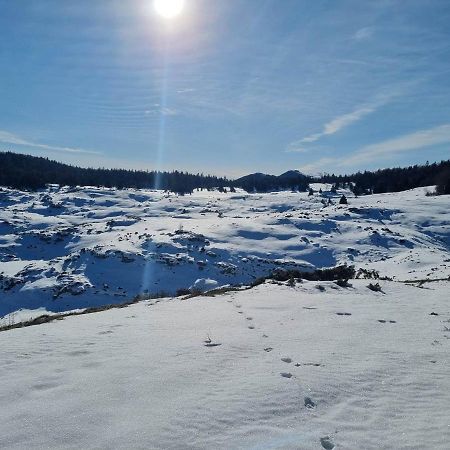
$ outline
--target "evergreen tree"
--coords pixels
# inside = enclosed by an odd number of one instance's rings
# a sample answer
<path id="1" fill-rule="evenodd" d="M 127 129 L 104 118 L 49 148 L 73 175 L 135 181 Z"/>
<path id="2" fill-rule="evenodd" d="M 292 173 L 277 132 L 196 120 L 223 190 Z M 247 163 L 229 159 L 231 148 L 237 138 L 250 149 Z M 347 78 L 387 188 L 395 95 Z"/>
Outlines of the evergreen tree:
<path id="1" fill-rule="evenodd" d="M 343 196 L 340 198 L 339 204 L 343 205 L 347 205 L 348 203 L 348 201 L 345 195 L 341 195 Z"/>

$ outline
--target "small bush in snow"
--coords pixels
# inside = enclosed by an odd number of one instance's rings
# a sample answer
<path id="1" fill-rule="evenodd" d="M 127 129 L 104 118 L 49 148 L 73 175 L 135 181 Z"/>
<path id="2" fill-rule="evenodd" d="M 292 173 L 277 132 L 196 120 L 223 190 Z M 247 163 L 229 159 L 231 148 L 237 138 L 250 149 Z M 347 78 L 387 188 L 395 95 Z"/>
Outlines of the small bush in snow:
<path id="1" fill-rule="evenodd" d="M 367 287 L 371 290 L 375 292 L 382 292 L 382 289 L 379 283 L 370 283 Z"/>

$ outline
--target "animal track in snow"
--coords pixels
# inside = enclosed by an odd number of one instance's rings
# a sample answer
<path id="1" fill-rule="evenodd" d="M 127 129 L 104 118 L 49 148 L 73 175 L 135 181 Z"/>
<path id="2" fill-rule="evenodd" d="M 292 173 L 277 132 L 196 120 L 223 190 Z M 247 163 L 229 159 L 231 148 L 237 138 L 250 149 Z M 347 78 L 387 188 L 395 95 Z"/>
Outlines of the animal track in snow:
<path id="1" fill-rule="evenodd" d="M 284 378 L 292 378 L 293 375 L 291 373 L 287 372 L 281 372 L 280 375 Z"/>
<path id="2" fill-rule="evenodd" d="M 300 364 L 302 363 L 296 363 L 295 365 L 296 367 L 307 366 L 320 367 L 323 365 L 320 363 L 306 363 Z"/>
<path id="3" fill-rule="evenodd" d="M 39 383 L 32 386 L 32 389 L 36 391 L 44 391 L 52 389 L 58 387 L 59 385 L 58 383 L 48 382 L 42 382 L 44 383 Z"/>
<path id="4" fill-rule="evenodd" d="M 263 351 L 268 352 L 270 352 L 274 349 L 272 347 L 268 347 L 263 349 L 265 350 Z"/>
<path id="5" fill-rule="evenodd" d="M 316 404 L 310 397 L 305 397 L 304 400 L 304 404 L 306 408 L 311 409 L 315 408 Z"/>
<path id="6" fill-rule="evenodd" d="M 341 316 L 349 316 L 353 315 L 351 313 L 343 312 L 340 312 L 336 313 L 336 315 Z"/>
<path id="7" fill-rule="evenodd" d="M 288 357 L 282 357 L 281 360 L 282 361 L 286 363 L 292 363 L 292 359 Z"/>
<path id="8" fill-rule="evenodd" d="M 331 450 L 334 449 L 335 445 L 334 444 L 329 436 L 324 437 L 320 438 L 320 442 L 323 448 L 327 450 Z"/>
<path id="9" fill-rule="evenodd" d="M 71 356 L 82 356 L 86 355 L 91 354 L 91 352 L 86 350 L 74 350 L 76 351 L 67 352 L 66 355 Z"/>

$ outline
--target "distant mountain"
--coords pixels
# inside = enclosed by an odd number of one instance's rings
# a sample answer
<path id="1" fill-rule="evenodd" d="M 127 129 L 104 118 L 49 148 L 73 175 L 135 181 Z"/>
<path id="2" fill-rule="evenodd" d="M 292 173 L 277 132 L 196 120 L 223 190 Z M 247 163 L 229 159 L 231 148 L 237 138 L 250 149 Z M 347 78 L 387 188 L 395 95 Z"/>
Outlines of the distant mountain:
<path id="1" fill-rule="evenodd" d="M 271 175 L 260 173 L 249 174 L 234 181 L 234 186 L 242 188 L 248 192 L 265 192 L 277 190 L 287 190 L 285 189 L 300 191 L 304 191 L 307 189 L 308 185 L 312 178 L 307 176 L 296 170 L 290 170 L 278 176 Z"/>
<path id="2" fill-rule="evenodd" d="M 304 174 L 297 170 L 290 170 L 278 176 L 260 173 L 249 174 L 234 181 L 234 186 L 243 188 L 248 192 L 266 192 L 280 190 L 294 190 L 305 191 L 308 187 L 309 183 L 316 182 L 329 183 L 339 187 L 351 188 L 356 195 L 361 195 L 373 193 L 396 192 L 420 187 L 437 185 L 436 194 L 450 194 L 450 159 L 436 163 L 410 166 L 402 168 L 392 168 L 360 172 L 348 175 L 325 175 L 321 177 L 312 177 Z"/>
<path id="3" fill-rule="evenodd" d="M 290 170 L 286 172 L 285 172 L 278 177 L 281 178 L 289 178 L 289 179 L 301 177 L 307 177 L 306 175 L 297 170 Z"/>

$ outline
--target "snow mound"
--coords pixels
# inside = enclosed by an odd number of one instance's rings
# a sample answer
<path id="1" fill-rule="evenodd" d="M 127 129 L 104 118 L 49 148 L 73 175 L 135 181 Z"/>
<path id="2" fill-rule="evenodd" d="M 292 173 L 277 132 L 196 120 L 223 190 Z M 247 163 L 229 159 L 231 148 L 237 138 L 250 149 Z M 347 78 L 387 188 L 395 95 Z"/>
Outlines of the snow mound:
<path id="1" fill-rule="evenodd" d="M 220 285 L 219 284 L 216 280 L 201 278 L 202 279 L 197 279 L 193 285 L 191 285 L 189 289 L 192 291 L 196 291 L 205 292 L 212 289 L 216 288 Z"/>

